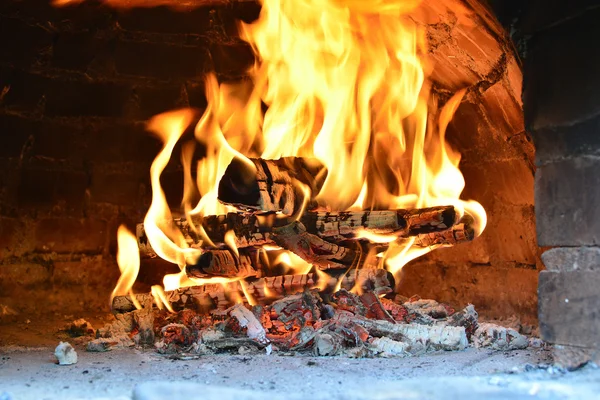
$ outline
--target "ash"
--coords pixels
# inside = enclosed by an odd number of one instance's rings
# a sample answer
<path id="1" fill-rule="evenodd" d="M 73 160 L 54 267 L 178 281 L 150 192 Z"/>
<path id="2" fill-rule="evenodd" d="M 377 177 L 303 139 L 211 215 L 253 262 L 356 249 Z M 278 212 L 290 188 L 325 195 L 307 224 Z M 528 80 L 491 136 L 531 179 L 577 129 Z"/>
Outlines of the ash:
<path id="1" fill-rule="evenodd" d="M 188 359 L 223 353 L 245 355 L 278 353 L 283 355 L 340 356 L 356 358 L 417 356 L 440 351 L 460 351 L 470 347 L 507 351 L 528 348 L 531 340 L 514 329 L 488 323 L 480 323 L 474 306 L 470 305 L 457 311 L 448 305 L 415 297 L 409 299 L 397 296 L 393 299 L 381 298 L 369 290 L 359 295 L 343 289 L 331 294 L 321 294 L 316 290 L 309 290 L 282 298 L 268 305 L 249 306 L 239 303 L 225 310 L 200 311 L 187 308 L 176 312 L 160 310 L 147 303 L 142 309 L 116 315 L 114 321 L 97 330 L 94 338 L 87 343 L 87 351 L 103 352 L 116 348 L 152 348 L 159 354 L 174 358 Z M 531 342 L 538 346 L 540 340 Z"/>

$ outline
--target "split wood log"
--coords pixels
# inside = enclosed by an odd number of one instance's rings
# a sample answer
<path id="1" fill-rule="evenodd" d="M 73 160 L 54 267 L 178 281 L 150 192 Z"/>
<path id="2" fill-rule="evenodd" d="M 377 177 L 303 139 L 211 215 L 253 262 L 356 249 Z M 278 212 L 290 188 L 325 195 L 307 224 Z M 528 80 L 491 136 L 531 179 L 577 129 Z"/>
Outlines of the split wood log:
<path id="1" fill-rule="evenodd" d="M 396 324 L 382 320 L 375 320 L 357 316 L 352 316 L 351 321 L 365 328 L 372 337 L 387 337 L 390 339 L 410 345 L 408 349 L 413 354 L 436 350 L 463 350 L 469 345 L 464 327 L 459 327 L 444 325 L 439 325 L 401 324 Z M 351 318 L 343 315 L 342 314 L 341 318 Z"/>
<path id="2" fill-rule="evenodd" d="M 208 244 L 204 243 L 202 237 L 199 232 L 203 228 L 208 238 L 217 246 L 225 246 L 225 235 L 232 230 L 234 242 L 237 248 L 254 247 L 258 247 L 275 243 L 272 239 L 271 226 L 264 221 L 271 222 L 267 215 L 263 218 L 253 214 L 229 213 L 225 215 L 214 215 L 208 216 L 194 220 L 191 225 L 188 220 L 184 218 L 175 219 L 173 222 L 180 230 L 183 234 L 189 246 L 193 248 L 211 248 Z M 145 232 L 143 223 L 136 226 L 136 235 L 141 254 L 142 256 L 151 257 L 157 256 L 150 244 Z"/>
<path id="3" fill-rule="evenodd" d="M 264 275 L 268 267 L 261 257 L 259 249 L 249 248 L 243 248 L 238 250 L 240 254 L 236 254 L 230 250 L 208 250 L 203 253 L 195 264 L 186 266 L 186 273 L 189 278 L 207 278 L 217 276 L 233 278 L 237 278 L 260 277 Z"/>
<path id="4" fill-rule="evenodd" d="M 244 291 L 258 303 L 262 303 L 312 288 L 318 287 L 324 290 L 331 290 L 337 287 L 340 279 L 342 289 L 351 290 L 356 286 L 366 290 L 374 290 L 377 294 L 389 293 L 394 286 L 394 278 L 387 270 L 367 270 L 362 269 L 350 271 L 338 278 L 324 274 L 311 273 L 303 275 L 283 275 L 272 277 L 265 277 L 251 281 L 234 281 L 224 284 L 207 284 L 200 286 L 187 287 L 172 291 L 165 292 L 166 299 L 175 311 L 187 308 L 198 310 L 225 309 L 237 303 L 244 298 Z M 135 307 L 129 295 L 125 296 L 117 296 L 113 299 L 112 308 L 114 313 L 123 313 L 135 310 Z M 154 303 L 151 293 L 135 294 L 136 299 L 145 307 L 149 307 Z"/>
<path id="5" fill-rule="evenodd" d="M 307 212 L 299 219 L 307 232 L 333 242 L 355 238 L 362 232 L 391 235 L 406 237 L 446 230 L 456 222 L 456 212 L 453 206 L 439 206 L 424 209 L 346 212 Z M 224 246 L 226 232 L 233 231 L 235 244 L 238 248 L 262 246 L 275 243 L 273 230 L 277 227 L 285 227 L 290 221 L 278 218 L 275 214 L 262 215 L 252 214 L 229 213 L 225 215 L 209 216 L 197 219 L 191 224 L 185 219 L 175 219 L 174 223 L 182 232 L 191 248 L 207 247 L 199 233 L 199 227 L 202 227 L 211 241 L 218 246 Z M 136 233 L 141 254 L 148 257 L 157 256 L 149 244 L 142 224 L 137 224 Z M 428 239 L 422 238 L 423 243 Z"/>
<path id="6" fill-rule="evenodd" d="M 326 241 L 315 235 L 307 232 L 305 227 L 302 223 L 297 221 L 291 224 L 279 227 L 273 229 L 273 238 L 276 243 L 283 248 L 293 252 L 307 262 L 317 266 L 321 269 L 338 269 L 347 268 L 353 265 L 359 265 L 360 257 L 361 252 L 349 247 L 346 247 Z"/>
<path id="7" fill-rule="evenodd" d="M 221 202 L 232 205 L 240 209 L 251 211 L 279 211 L 290 216 L 301 209 L 305 200 L 308 202 L 308 209 L 316 206 L 313 196 L 319 193 L 327 174 L 325 167 L 316 159 L 293 157 L 286 157 L 275 160 L 268 160 L 257 158 L 249 159 L 254 164 L 254 168 L 250 168 L 247 164 L 235 158 L 227 168 L 219 184 L 218 193 L 218 198 Z M 308 195 L 309 199 L 304 199 Z"/>
<path id="8" fill-rule="evenodd" d="M 407 237 L 446 229 L 454 225 L 457 215 L 453 206 L 439 206 L 427 208 L 408 210 L 356 211 L 338 212 L 307 212 L 299 219 L 306 227 L 308 232 L 315 233 L 321 237 L 341 240 L 354 238 L 362 232 L 385 235 L 394 235 L 400 237 Z"/>
<path id="9" fill-rule="evenodd" d="M 474 220 L 472 216 L 465 214 L 457 224 L 445 230 L 417 235 L 415 239 L 415 245 L 421 247 L 426 247 L 440 245 L 450 246 L 465 242 L 471 241 L 474 239 L 475 233 L 473 226 Z"/>

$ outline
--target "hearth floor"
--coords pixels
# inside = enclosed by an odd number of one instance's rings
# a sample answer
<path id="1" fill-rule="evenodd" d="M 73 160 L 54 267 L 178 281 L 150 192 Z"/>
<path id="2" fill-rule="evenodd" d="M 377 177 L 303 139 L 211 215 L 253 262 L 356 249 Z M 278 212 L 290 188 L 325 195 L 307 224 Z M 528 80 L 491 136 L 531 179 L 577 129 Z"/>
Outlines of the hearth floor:
<path id="1" fill-rule="evenodd" d="M 150 350 L 123 349 L 102 353 L 87 353 L 80 344 L 75 344 L 79 358 L 75 365 L 58 366 L 52 353 L 59 337 L 50 323 L 24 329 L 22 324 L 18 324 L 0 325 L 0 399 L 128 399 L 147 400 L 170 399 L 201 400 L 290 399 L 439 399 L 480 398 L 493 399 L 508 398 L 573 399 L 600 398 L 600 369 L 589 367 L 573 372 L 566 372 L 547 367 L 551 357 L 548 350 L 537 348 L 509 352 L 469 349 L 458 352 L 444 352 L 409 358 L 387 358 L 354 359 L 334 357 L 283 356 L 278 354 L 253 356 L 229 355 L 208 356 L 187 360 L 171 360 Z M 19 336 L 18 330 L 27 334 Z"/>

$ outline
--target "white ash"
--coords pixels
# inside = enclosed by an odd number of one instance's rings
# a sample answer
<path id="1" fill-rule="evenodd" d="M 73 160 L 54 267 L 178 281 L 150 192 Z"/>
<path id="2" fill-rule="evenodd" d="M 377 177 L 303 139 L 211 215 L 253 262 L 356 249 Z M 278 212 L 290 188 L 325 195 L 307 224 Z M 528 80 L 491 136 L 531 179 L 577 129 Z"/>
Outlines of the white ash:
<path id="1" fill-rule="evenodd" d="M 154 333 L 153 329 L 154 319 L 154 312 L 151 307 L 126 313 L 115 315 L 115 321 L 109 323 L 96 331 L 96 339 L 110 339 L 111 347 L 128 347 L 150 345 L 154 345 Z M 129 334 L 137 328 L 138 333 L 132 337 Z M 100 341 L 92 346 L 104 345 Z"/>
<path id="2" fill-rule="evenodd" d="M 464 327 L 456 327 L 444 325 L 434 325 L 434 326 L 414 324 L 394 324 L 387 321 L 363 319 L 353 318 L 354 321 L 368 330 L 372 336 L 381 337 L 387 337 L 393 340 L 401 341 L 406 343 L 410 346 L 408 350 L 411 354 L 421 354 L 427 352 L 439 350 L 463 350 L 469 345 Z"/>
<path id="3" fill-rule="evenodd" d="M 382 337 L 380 338 L 374 338 L 370 343 L 372 349 L 382 357 L 397 356 L 405 356 L 410 355 L 409 351 L 410 345 L 404 342 L 393 340 L 387 337 Z"/>
<path id="4" fill-rule="evenodd" d="M 229 314 L 237 319 L 240 326 L 247 329 L 247 334 L 249 338 L 263 345 L 267 345 L 271 342 L 267 339 L 265 330 L 254 314 L 241 304 L 237 304 L 229 309 Z"/>
<path id="5" fill-rule="evenodd" d="M 115 321 L 107 324 L 102 328 L 98 329 L 97 334 L 98 338 L 111 339 L 118 343 L 112 347 L 130 347 L 135 345 L 129 334 L 134 328 L 134 318 L 133 314 L 137 311 L 120 314 L 115 315 Z"/>
<path id="6" fill-rule="evenodd" d="M 56 356 L 59 365 L 71 365 L 77 363 L 77 354 L 75 350 L 70 343 L 66 342 L 60 342 L 56 348 L 54 354 Z"/>
<path id="7" fill-rule="evenodd" d="M 448 311 L 445 306 L 441 304 L 434 300 L 428 299 L 421 299 L 414 301 L 407 301 L 402 305 L 410 312 L 428 315 L 429 316 L 435 319 L 444 318 L 448 317 Z"/>
<path id="8" fill-rule="evenodd" d="M 249 353 L 258 354 L 264 347 L 264 345 L 259 344 L 254 340 L 247 337 L 243 338 L 237 337 L 233 337 L 214 327 L 210 327 L 201 332 L 197 342 L 191 346 L 191 351 L 201 355 L 208 354 L 212 354 L 224 352 L 240 352 L 240 348 L 244 347 L 241 351 L 244 355 Z M 270 345 L 266 347 L 267 354 L 270 354 Z"/>
<path id="9" fill-rule="evenodd" d="M 317 356 L 333 356 L 339 354 L 342 347 L 341 340 L 336 337 L 332 334 L 326 333 L 317 333 L 314 338 L 314 342 L 313 353 Z"/>
<path id="10" fill-rule="evenodd" d="M 82 336 L 93 335 L 95 331 L 91 323 L 84 319 L 80 318 L 71 322 L 71 323 L 67 325 L 66 330 L 69 335 L 73 337 L 78 337 Z"/>
<path id="11" fill-rule="evenodd" d="M 469 305 L 462 310 L 448 316 L 453 311 L 450 307 L 433 300 L 419 299 L 405 302 L 397 307 L 404 307 L 410 316 L 406 320 L 400 313 L 396 323 L 368 318 L 358 312 L 331 308 L 329 317 L 323 316 L 324 304 L 318 305 L 320 297 L 312 295 L 311 316 L 316 316 L 312 324 L 300 325 L 297 332 L 290 331 L 284 342 L 278 338 L 272 346 L 266 335 L 273 333 L 274 317 L 262 308 L 253 312 L 240 303 L 226 310 L 211 312 L 212 316 L 204 316 L 197 320 L 207 319 L 214 324 L 201 328 L 194 328 L 194 323 L 172 323 L 162 327 L 162 333 L 156 332 L 159 337 L 154 337 L 154 318 L 158 311 L 151 307 L 117 315 L 114 322 L 97 331 L 97 338 L 88 343 L 87 351 L 107 351 L 114 347 L 153 345 L 159 353 L 172 355 L 177 354 L 209 355 L 219 353 L 258 354 L 265 351 L 269 354 L 274 349 L 278 351 L 304 351 L 320 356 L 370 357 L 374 356 L 389 357 L 426 354 L 430 352 L 463 350 L 469 346 L 489 348 L 496 350 L 510 350 L 541 345 L 536 342 L 531 342 L 514 330 L 493 324 L 482 324 L 482 328 L 478 329 L 478 315 L 473 305 Z M 278 323 L 290 324 L 297 319 L 304 322 L 303 310 L 294 303 L 305 303 L 306 293 L 286 296 L 268 306 L 277 313 Z M 181 335 L 173 337 L 176 342 L 164 340 L 166 327 L 178 327 L 182 330 Z M 138 332 L 135 336 L 131 339 L 132 332 Z M 234 332 L 229 331 L 228 326 L 233 328 Z"/>
<path id="12" fill-rule="evenodd" d="M 154 333 L 154 313 L 152 308 L 144 308 L 133 313 L 134 322 L 138 329 L 138 333 L 132 338 L 137 346 L 145 346 L 143 345 L 152 346 L 154 343 L 155 336 Z"/>
<path id="13" fill-rule="evenodd" d="M 119 345 L 121 343 L 117 339 L 107 338 L 98 338 L 88 342 L 86 346 L 86 351 L 91 352 L 104 352 L 112 350 L 112 348 Z"/>
<path id="14" fill-rule="evenodd" d="M 528 347 L 529 343 L 528 338 L 518 333 L 515 329 L 503 327 L 492 323 L 480 323 L 479 326 L 474 335 L 474 345 L 478 348 L 489 348 L 495 350 L 509 350 L 524 349 Z"/>

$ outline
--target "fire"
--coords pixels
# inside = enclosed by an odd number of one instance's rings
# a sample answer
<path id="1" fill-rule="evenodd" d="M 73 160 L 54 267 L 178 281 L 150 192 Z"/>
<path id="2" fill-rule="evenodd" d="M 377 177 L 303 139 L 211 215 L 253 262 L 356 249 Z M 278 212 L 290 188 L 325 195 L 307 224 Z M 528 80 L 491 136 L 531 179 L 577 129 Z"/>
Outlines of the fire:
<path id="1" fill-rule="evenodd" d="M 132 288 L 139 272 L 140 264 L 139 251 L 136 236 L 126 228 L 124 224 L 118 227 L 117 236 L 118 243 L 117 262 L 121 275 L 111 295 L 110 304 L 115 296 L 129 294 L 136 308 L 140 309 L 142 308 L 133 293 Z"/>
<path id="2" fill-rule="evenodd" d="M 460 155 L 445 141 L 446 129 L 466 90 L 457 92 L 440 108 L 430 90 L 425 34 L 411 18 L 411 13 L 418 12 L 419 0 L 263 0 L 259 20 L 250 24 L 240 23 L 241 37 L 252 46 L 258 61 L 249 72 L 251 82 L 220 84 L 212 74 L 206 80 L 208 107 L 194 129 L 195 140 L 183 145 L 184 187 L 182 207 L 188 222 L 203 216 L 238 211 L 217 201 L 218 184 L 230 162 L 235 158 L 251 169 L 255 168 L 249 157 L 272 159 L 290 156 L 315 158 L 326 167 L 327 174 L 320 192 L 312 194 L 321 209 L 330 211 L 413 208 L 452 205 L 461 213 L 475 218 L 475 235 L 480 235 L 486 224 L 485 212 L 479 203 L 459 199 L 465 183 L 459 168 Z M 171 158 L 174 147 L 193 121 L 193 111 L 179 110 L 156 116 L 148 126 L 164 143 L 151 168 L 153 199 L 144 223 L 149 242 L 159 256 L 182 267 L 182 273 L 165 277 L 165 289 L 170 290 L 183 286 L 231 280 L 222 277 L 211 280 L 191 280 L 185 276 L 185 265 L 196 261 L 202 250 L 189 247 L 180 231 L 175 227 L 160 182 L 160 175 Z M 395 274 L 407 263 L 439 246 L 415 247 L 415 239 L 364 233 L 364 238 L 379 243 L 389 243 L 388 250 L 380 254 L 384 265 Z M 205 148 L 206 156 L 193 166 L 192 155 L 198 142 Z M 283 254 L 278 262 L 306 271 L 305 265 Z M 226 244 L 237 253 L 234 234 L 227 232 Z M 133 283 L 128 277 L 127 286 L 120 281 L 115 291 L 121 293 Z M 214 245 L 199 226 L 198 233 L 207 245 Z M 304 208 L 311 194 L 309 187 L 301 187 L 305 197 Z M 156 298 L 165 296 L 156 288 Z M 326 282 L 323 272 L 317 271 Z"/>

